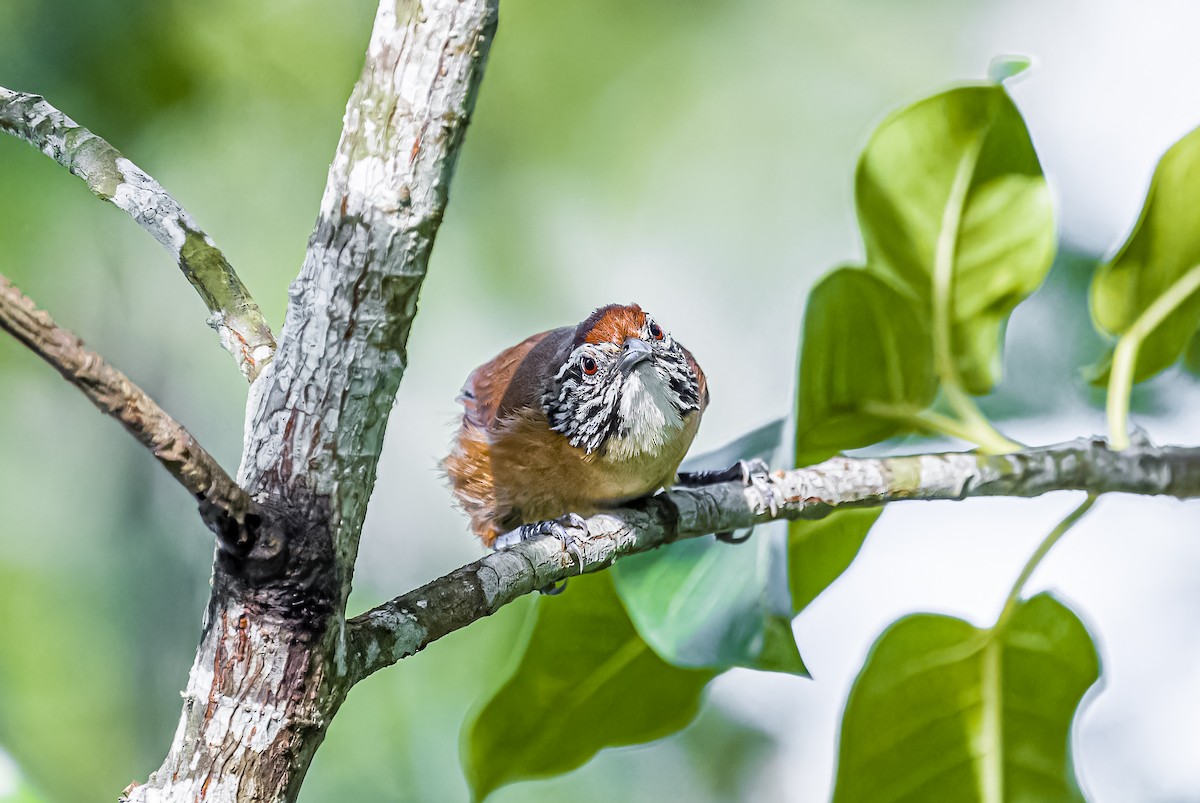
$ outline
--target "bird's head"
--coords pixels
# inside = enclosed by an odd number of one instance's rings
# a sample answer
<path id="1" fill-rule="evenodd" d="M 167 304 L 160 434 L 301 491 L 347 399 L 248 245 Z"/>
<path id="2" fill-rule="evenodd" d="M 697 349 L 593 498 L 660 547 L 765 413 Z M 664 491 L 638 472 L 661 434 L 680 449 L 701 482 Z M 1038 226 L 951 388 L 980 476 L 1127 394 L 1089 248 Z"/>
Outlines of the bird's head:
<path id="1" fill-rule="evenodd" d="M 571 348 L 544 389 L 543 404 L 551 428 L 567 437 L 572 445 L 591 453 L 603 448 L 606 454 L 619 459 L 660 450 L 683 425 L 685 414 L 702 409 L 705 391 L 702 373 L 687 351 L 662 326 L 636 304 L 602 306 L 576 327 Z"/>

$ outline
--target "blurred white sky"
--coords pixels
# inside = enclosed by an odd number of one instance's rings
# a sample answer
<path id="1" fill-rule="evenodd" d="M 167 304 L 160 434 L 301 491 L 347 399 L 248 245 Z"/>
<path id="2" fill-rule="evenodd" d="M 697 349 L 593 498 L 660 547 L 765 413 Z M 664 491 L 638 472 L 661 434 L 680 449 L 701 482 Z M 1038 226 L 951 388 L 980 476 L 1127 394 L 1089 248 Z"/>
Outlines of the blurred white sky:
<path id="1" fill-rule="evenodd" d="M 1200 25 L 1200 4 L 1187 0 L 1149 0 L 1145 2 L 1043 2 L 1027 0 L 1016 4 L 990 4 L 994 13 L 962 42 L 972 52 L 1018 52 L 1036 55 L 1037 70 L 1013 85 L 1013 93 L 1027 119 L 1045 167 L 1060 192 L 1062 225 L 1068 241 L 1097 252 L 1106 253 L 1128 233 L 1138 212 L 1152 169 L 1163 150 L 1200 123 L 1200 61 L 1196 56 L 1194 33 Z"/>

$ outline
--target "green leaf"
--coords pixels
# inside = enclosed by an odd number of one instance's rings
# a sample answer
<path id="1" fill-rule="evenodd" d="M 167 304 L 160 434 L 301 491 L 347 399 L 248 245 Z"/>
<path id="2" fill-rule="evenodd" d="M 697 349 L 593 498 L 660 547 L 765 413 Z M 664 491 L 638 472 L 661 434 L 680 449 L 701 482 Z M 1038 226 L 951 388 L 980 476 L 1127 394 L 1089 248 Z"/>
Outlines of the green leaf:
<path id="1" fill-rule="evenodd" d="M 611 568 L 616 590 L 640 635 L 663 659 L 676 666 L 717 669 L 740 667 L 808 675 L 789 625 L 792 615 L 788 591 L 786 535 L 782 522 L 761 527 L 749 543 L 730 545 L 710 537 L 681 541 L 667 549 L 626 557 Z M 762 458 L 772 464 L 781 464 L 783 421 L 772 421 L 716 451 L 688 460 L 681 469 L 691 471 L 727 468 L 741 459 Z"/>
<path id="2" fill-rule="evenodd" d="M 869 531 L 883 511 L 879 509 L 837 510 L 821 520 L 794 520 L 789 522 L 788 539 L 788 571 L 793 613 L 799 613 L 848 568 L 858 553 Z"/>
<path id="3" fill-rule="evenodd" d="M 896 418 L 877 415 L 881 406 L 900 414 L 914 414 L 932 403 L 936 390 L 930 333 L 924 318 L 911 299 L 880 278 L 860 269 L 842 267 L 824 277 L 809 294 L 804 322 L 798 396 L 796 454 L 798 464 L 814 463 L 838 451 L 870 445 L 902 432 L 907 426 Z"/>
<path id="4" fill-rule="evenodd" d="M 1011 54 L 995 56 L 991 61 L 988 68 L 988 77 L 990 81 L 999 84 L 1005 81 L 1023 73 L 1032 67 L 1032 59 L 1027 56 Z"/>
<path id="5" fill-rule="evenodd" d="M 1178 296 L 1172 312 L 1145 336 L 1138 351 L 1134 381 L 1141 382 L 1176 362 L 1200 324 L 1200 292 L 1195 291 L 1195 273 L 1200 265 L 1200 127 L 1182 138 L 1165 153 L 1155 170 L 1139 220 L 1117 255 L 1097 271 L 1091 287 L 1091 310 L 1096 327 L 1114 336 L 1124 335 L 1157 300 Z"/>
<path id="6" fill-rule="evenodd" d="M 676 668 L 661 660 L 636 633 L 613 589 L 607 572 L 573 578 L 563 595 L 538 599 L 534 622 L 516 669 L 465 728 L 463 746 L 464 768 L 475 800 L 482 800 L 500 786 L 520 780 L 562 774 L 583 765 L 604 747 L 637 744 L 660 738 L 685 727 L 697 714 L 703 689 L 716 672 Z"/>
<path id="7" fill-rule="evenodd" d="M 1052 200 L 1023 120 L 1002 85 L 990 84 L 962 87 L 925 99 L 890 116 L 874 133 L 859 162 L 856 178 L 856 202 L 867 253 L 867 269 L 904 287 L 918 300 L 922 316 L 931 321 L 936 351 L 944 339 L 947 359 L 967 390 L 977 395 L 989 392 L 999 376 L 1001 328 L 1014 307 L 1041 284 L 1054 258 L 1055 240 Z M 950 365 L 938 366 L 944 379 Z"/>
<path id="8" fill-rule="evenodd" d="M 1081 620 L 1049 594 L 1040 594 L 1020 604 L 1001 630 L 981 630 L 953 617 L 925 614 L 909 616 L 892 625 L 876 643 L 852 689 L 843 719 L 834 803 L 942 800 L 989 803 L 1011 800 L 1083 800 L 1074 780 L 1069 736 L 1072 719 L 1086 690 L 1098 679 L 1100 668 L 1095 648 Z"/>
<path id="9" fill-rule="evenodd" d="M 735 666 L 808 675 L 790 630 L 791 608 L 787 593 L 786 550 L 782 549 L 781 528 L 767 525 L 749 543 L 733 545 L 721 543 L 710 537 L 682 541 L 663 551 L 624 558 L 611 569 L 619 593 L 640 635 L 666 660 L 675 665 L 696 668 L 728 669 Z"/>

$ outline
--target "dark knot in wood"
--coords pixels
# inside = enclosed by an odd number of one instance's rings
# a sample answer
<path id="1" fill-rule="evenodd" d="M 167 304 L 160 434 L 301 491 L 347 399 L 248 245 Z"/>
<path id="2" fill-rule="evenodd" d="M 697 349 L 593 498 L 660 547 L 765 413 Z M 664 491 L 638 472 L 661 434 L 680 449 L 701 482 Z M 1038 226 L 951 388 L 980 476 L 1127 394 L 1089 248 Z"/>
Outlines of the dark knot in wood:
<path id="1" fill-rule="evenodd" d="M 218 553 L 214 576 L 214 598 L 239 601 L 247 610 L 278 618 L 302 629 L 322 630 L 340 600 L 332 542 L 328 500 L 308 493 L 297 495 L 293 491 L 286 500 L 271 498 L 255 503 L 240 524 L 225 522 L 231 529 L 229 543 L 235 548 L 224 548 Z"/>

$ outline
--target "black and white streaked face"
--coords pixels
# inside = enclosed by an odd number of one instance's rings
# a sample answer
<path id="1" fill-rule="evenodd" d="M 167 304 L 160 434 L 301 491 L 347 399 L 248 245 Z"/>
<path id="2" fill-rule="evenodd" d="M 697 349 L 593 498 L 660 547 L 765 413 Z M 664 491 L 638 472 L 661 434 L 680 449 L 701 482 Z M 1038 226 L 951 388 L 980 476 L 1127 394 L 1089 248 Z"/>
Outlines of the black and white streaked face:
<path id="1" fill-rule="evenodd" d="M 621 460 L 643 453 L 656 453 L 683 425 L 683 414 L 700 408 L 699 380 L 680 345 L 650 316 L 643 313 L 641 321 L 631 320 L 603 321 L 591 331 L 608 333 L 606 337 L 577 337 L 577 345 L 548 384 L 542 400 L 551 428 L 565 435 L 573 446 L 592 453 L 606 446 L 606 456 Z"/>

